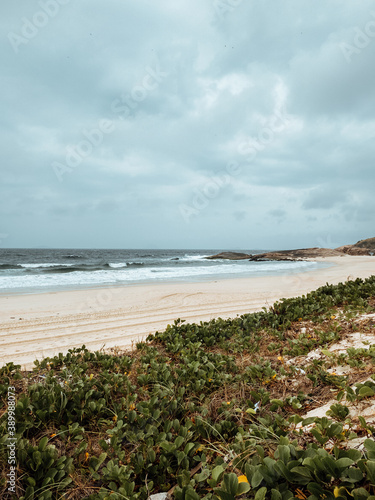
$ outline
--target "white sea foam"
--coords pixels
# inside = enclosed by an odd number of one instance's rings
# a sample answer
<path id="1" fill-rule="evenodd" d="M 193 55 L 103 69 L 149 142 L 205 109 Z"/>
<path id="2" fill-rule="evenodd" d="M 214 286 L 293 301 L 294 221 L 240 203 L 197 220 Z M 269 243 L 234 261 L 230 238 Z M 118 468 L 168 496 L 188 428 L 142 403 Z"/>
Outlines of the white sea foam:
<path id="1" fill-rule="evenodd" d="M 208 260 L 207 264 L 193 266 L 181 265 L 183 266 L 170 265 L 151 267 L 144 266 L 124 267 L 124 263 L 117 263 L 111 264 L 112 269 L 98 270 L 94 272 L 80 271 L 59 274 L 55 273 L 18 275 L 6 275 L 0 276 L 0 290 L 10 289 L 17 290 L 27 289 L 36 291 L 42 289 L 77 288 L 95 286 L 108 286 L 112 285 L 148 282 L 202 280 L 218 278 L 276 275 L 295 273 L 317 268 L 322 264 L 311 262 L 256 262 L 242 261 L 214 263 Z M 44 267 L 36 264 L 29 267 Z"/>

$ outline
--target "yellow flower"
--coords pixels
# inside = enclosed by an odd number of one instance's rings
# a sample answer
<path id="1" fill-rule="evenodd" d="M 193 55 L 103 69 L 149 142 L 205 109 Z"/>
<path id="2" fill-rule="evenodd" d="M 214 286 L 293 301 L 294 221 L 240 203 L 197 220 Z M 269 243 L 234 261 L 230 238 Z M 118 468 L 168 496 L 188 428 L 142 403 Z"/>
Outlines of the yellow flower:
<path id="1" fill-rule="evenodd" d="M 297 321 L 302 321 L 302 317 L 297 319 L 299 320 Z"/>
<path id="2" fill-rule="evenodd" d="M 228 402 L 225 403 L 228 405 L 232 404 L 228 401 Z"/>
<path id="3" fill-rule="evenodd" d="M 115 423 L 117 420 L 117 415 L 114 415 L 113 420 Z"/>
<path id="4" fill-rule="evenodd" d="M 208 382 L 212 382 L 212 379 L 209 379 Z"/>
<path id="5" fill-rule="evenodd" d="M 93 376 L 92 372 L 89 377 L 90 380 L 92 380 Z"/>
<path id="6" fill-rule="evenodd" d="M 272 379 L 275 379 L 277 375 L 278 374 L 274 374 L 272 377 Z"/>
<path id="7" fill-rule="evenodd" d="M 52 433 L 50 437 L 52 438 L 56 436 L 55 432 L 53 435 Z"/>
<path id="8" fill-rule="evenodd" d="M 336 317 L 337 316 L 333 315 L 332 314 L 331 319 L 335 319 Z"/>
<path id="9" fill-rule="evenodd" d="M 134 410 L 135 408 L 135 404 L 131 403 L 133 404 L 130 404 L 129 408 L 130 410 Z"/>
<path id="10" fill-rule="evenodd" d="M 246 475 L 240 475 L 242 476 L 238 476 L 238 482 L 241 483 L 248 483 L 248 481 Z"/>

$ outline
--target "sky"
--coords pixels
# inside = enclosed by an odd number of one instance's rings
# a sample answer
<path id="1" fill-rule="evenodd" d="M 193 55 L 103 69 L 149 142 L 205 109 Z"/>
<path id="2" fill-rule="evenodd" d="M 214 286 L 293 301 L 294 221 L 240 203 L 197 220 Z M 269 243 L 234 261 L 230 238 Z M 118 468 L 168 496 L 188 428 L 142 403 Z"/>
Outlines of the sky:
<path id="1" fill-rule="evenodd" d="M 148 248 L 281 249 L 317 246 L 330 248 L 374 236 L 375 182 L 375 5 L 373 1 L 331 0 L 263 0 L 22 0 L 1 3 L 0 144 L 0 247 L 111 248 Z"/>

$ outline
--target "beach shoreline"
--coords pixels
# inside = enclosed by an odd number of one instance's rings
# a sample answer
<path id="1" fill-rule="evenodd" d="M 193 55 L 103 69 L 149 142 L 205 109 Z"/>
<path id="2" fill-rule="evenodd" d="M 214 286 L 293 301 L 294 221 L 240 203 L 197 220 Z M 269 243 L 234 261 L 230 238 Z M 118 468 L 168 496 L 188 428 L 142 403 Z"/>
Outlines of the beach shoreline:
<path id="1" fill-rule="evenodd" d="M 207 321 L 218 317 L 227 318 L 256 311 L 272 305 L 276 300 L 305 294 L 327 283 L 334 284 L 357 278 L 366 278 L 375 274 L 375 258 L 370 256 L 339 256 L 312 260 L 332 264 L 331 266 L 294 274 L 259 277 L 238 277 L 195 282 L 144 284 L 126 286 L 93 288 L 70 291 L 46 292 L 40 294 L 18 295 L 0 295 L 0 366 L 11 361 L 29 370 L 35 359 L 67 352 L 69 348 L 84 346 L 92 350 L 117 348 L 129 348 L 133 342 L 140 341 L 148 335 L 161 330 L 178 318 L 191 322 Z"/>

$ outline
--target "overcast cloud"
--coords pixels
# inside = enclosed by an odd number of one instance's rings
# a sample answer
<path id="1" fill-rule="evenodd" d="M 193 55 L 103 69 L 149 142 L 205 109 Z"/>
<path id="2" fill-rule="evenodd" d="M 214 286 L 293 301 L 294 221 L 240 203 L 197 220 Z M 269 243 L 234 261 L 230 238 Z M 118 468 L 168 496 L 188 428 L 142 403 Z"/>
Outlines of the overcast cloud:
<path id="1" fill-rule="evenodd" d="M 19 0 L 0 3 L 1 50 L 1 126 L 0 247 L 177 248 L 211 248 L 238 249 L 336 246 L 374 236 L 375 132 L 375 5 L 373 1 L 285 0 L 281 1 L 229 0 Z"/>

